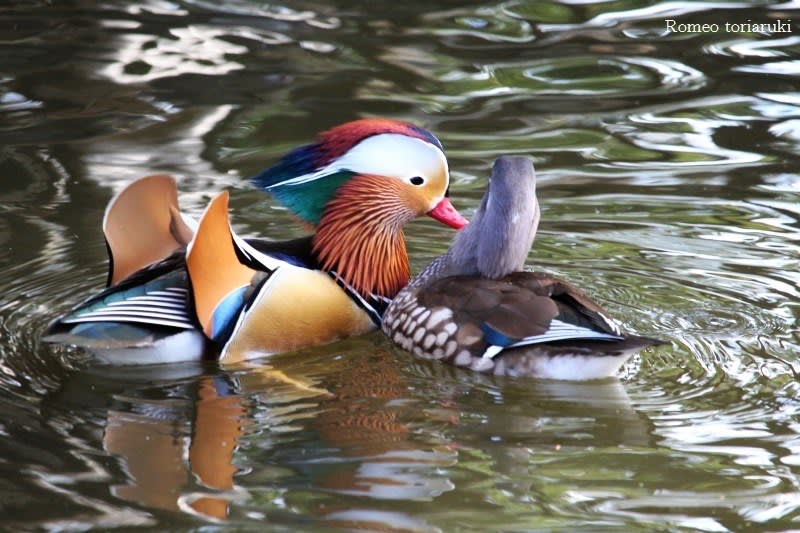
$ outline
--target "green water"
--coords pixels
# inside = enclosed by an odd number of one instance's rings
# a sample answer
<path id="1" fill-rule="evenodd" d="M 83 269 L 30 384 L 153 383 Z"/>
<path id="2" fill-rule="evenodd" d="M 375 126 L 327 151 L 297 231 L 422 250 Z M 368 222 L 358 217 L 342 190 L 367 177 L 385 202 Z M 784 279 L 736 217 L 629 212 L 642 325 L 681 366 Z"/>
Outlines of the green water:
<path id="1" fill-rule="evenodd" d="M 397 2 L 251 2 L 75 0 L 2 4 L 0 15 L 0 528 L 14 531 L 139 530 L 202 531 L 787 531 L 800 529 L 799 269 L 800 217 L 800 26 L 783 33 L 668 33 L 665 21 L 714 24 L 800 20 L 799 4 L 619 1 Z M 126 182 L 148 173 L 167 172 L 177 176 L 184 210 L 197 216 L 217 191 L 230 190 L 234 226 L 241 234 L 285 238 L 304 234 L 291 216 L 246 181 L 288 149 L 307 142 L 321 129 L 374 114 L 410 120 L 433 130 L 444 143 L 452 171 L 451 200 L 468 216 L 476 206 L 495 156 L 524 153 L 535 160 L 543 222 L 528 264 L 568 279 L 596 297 L 629 331 L 669 340 L 668 345 L 645 351 L 625 366 L 619 379 L 577 384 L 481 376 L 417 359 L 395 349 L 378 334 L 226 369 L 213 364 L 122 369 L 98 368 L 83 351 L 41 344 L 38 337 L 51 319 L 104 284 L 106 262 L 100 224 L 105 204 Z M 409 225 L 406 236 L 415 270 L 446 249 L 453 231 L 422 219 Z"/>

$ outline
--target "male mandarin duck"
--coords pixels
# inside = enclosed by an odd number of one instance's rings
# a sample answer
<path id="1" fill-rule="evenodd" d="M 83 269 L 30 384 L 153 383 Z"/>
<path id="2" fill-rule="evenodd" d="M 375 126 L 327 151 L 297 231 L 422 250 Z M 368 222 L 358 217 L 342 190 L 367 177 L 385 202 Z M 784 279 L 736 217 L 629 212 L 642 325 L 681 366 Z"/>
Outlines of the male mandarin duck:
<path id="1" fill-rule="evenodd" d="M 379 327 L 383 310 L 409 279 L 410 273 L 403 232 L 403 225 L 424 213 L 457 230 L 467 222 L 446 198 L 450 174 L 441 143 L 431 132 L 411 124 L 389 119 L 362 119 L 340 125 L 320 134 L 316 142 L 291 151 L 253 180 L 315 229 L 312 236 L 287 241 L 245 240 L 234 233 L 228 221 L 228 192 L 223 192 L 211 201 L 198 223 L 179 213 L 176 182 L 168 176 L 151 176 L 135 181 L 113 198 L 106 210 L 103 227 L 111 260 L 107 288 L 51 323 L 44 340 L 84 346 L 108 363 L 143 364 L 192 360 L 214 355 L 228 362 L 304 348 L 364 333 Z"/>
<path id="2" fill-rule="evenodd" d="M 634 352 L 661 341 L 644 337 L 625 335 L 605 311 L 575 286 L 544 273 L 522 271 L 536 233 L 540 217 L 533 164 L 525 157 L 502 157 L 495 162 L 486 192 L 469 225 L 457 234 L 448 252 L 434 260 L 397 295 L 385 313 L 382 329 L 396 344 L 420 357 L 439 360 L 485 373 L 553 379 L 586 380 L 612 376 Z"/>

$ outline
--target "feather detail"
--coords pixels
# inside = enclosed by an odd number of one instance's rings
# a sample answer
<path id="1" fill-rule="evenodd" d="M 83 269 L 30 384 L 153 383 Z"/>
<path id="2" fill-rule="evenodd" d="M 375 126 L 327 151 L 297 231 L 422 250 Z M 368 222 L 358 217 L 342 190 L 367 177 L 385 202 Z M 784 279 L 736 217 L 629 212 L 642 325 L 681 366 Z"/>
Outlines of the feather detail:
<path id="1" fill-rule="evenodd" d="M 443 151 L 442 143 L 432 134 L 426 130 L 410 123 L 386 118 L 366 118 L 345 123 L 325 131 L 319 135 L 319 142 L 316 147 L 318 151 L 318 165 L 322 166 L 341 156 L 361 141 L 371 136 L 388 133 L 393 133 L 419 139 L 429 143 Z"/>
<path id="2" fill-rule="evenodd" d="M 312 241 L 312 249 L 322 268 L 334 272 L 363 297 L 377 295 L 391 298 L 409 282 L 410 269 L 402 228 L 404 224 L 414 218 L 415 214 L 403 201 L 402 184 L 397 180 L 377 176 L 359 175 L 344 184 L 326 207 Z"/>
<path id="3" fill-rule="evenodd" d="M 170 256 L 174 251 L 187 245 L 193 235 L 193 230 L 180 213 L 178 205 L 176 181 L 171 177 L 166 175 L 154 175 L 141 178 L 128 185 L 111 200 L 106 210 L 103 222 L 103 228 L 109 253 L 110 265 L 107 287 L 114 286 L 127 277 L 151 264 Z"/>

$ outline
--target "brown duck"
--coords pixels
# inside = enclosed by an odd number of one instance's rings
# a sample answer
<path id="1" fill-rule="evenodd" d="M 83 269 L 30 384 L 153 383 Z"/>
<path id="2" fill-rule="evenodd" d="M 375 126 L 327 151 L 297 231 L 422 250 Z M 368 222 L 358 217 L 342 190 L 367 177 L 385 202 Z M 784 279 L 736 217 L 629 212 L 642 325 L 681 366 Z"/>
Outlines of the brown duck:
<path id="1" fill-rule="evenodd" d="M 604 310 L 575 286 L 545 273 L 522 271 L 534 239 L 540 217 L 533 164 L 525 157 L 501 157 L 495 162 L 487 190 L 472 220 L 455 238 L 448 252 L 434 260 L 397 295 L 384 315 L 382 329 L 396 344 L 420 357 L 433 359 L 487 373 L 555 379 L 586 380 L 613 376 L 630 356 L 644 347 L 662 343 L 655 339 L 624 334 Z"/>

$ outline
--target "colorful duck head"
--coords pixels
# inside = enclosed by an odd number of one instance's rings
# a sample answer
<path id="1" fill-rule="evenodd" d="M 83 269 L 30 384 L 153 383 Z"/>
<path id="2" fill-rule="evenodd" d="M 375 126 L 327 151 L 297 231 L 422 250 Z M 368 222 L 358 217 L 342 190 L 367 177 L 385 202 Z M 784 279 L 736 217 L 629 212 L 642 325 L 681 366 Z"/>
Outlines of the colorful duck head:
<path id="1" fill-rule="evenodd" d="M 314 226 L 313 251 L 322 268 L 334 272 L 362 295 L 372 294 L 392 298 L 408 281 L 410 274 L 403 233 L 403 225 L 424 213 L 453 228 L 462 228 L 467 222 L 448 201 L 449 171 L 441 143 L 431 132 L 409 123 L 390 119 L 371 118 L 349 122 L 323 132 L 314 143 L 292 150 L 276 164 L 252 179 L 257 185 L 267 190 L 302 219 Z"/>
<path id="2" fill-rule="evenodd" d="M 320 133 L 316 142 L 296 148 L 285 155 L 274 165 L 253 178 L 254 183 L 268 191 L 305 221 L 315 226 L 319 224 L 328 204 L 336 195 L 340 187 L 359 176 L 372 176 L 392 179 L 402 184 L 408 205 L 404 211 L 412 208 L 414 216 L 426 214 L 445 224 L 458 229 L 466 224 L 466 220 L 457 213 L 446 198 L 449 184 L 449 169 L 441 142 L 429 131 L 407 122 L 382 118 L 368 118 L 345 123 Z M 376 182 L 376 193 L 381 192 Z"/>

